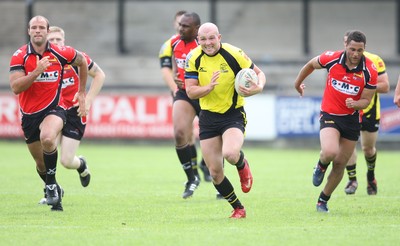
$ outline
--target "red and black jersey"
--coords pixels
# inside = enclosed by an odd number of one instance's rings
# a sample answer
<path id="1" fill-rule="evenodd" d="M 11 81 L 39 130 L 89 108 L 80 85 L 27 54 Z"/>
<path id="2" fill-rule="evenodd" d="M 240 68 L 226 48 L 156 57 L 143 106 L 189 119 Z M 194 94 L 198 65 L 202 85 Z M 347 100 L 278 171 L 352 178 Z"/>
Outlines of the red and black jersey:
<path id="1" fill-rule="evenodd" d="M 64 66 L 73 63 L 76 58 L 77 54 L 74 48 L 68 46 L 62 47 L 48 43 L 45 52 L 41 55 L 35 52 L 30 42 L 17 50 L 13 55 L 10 62 L 10 72 L 15 71 L 24 71 L 26 75 L 34 71 L 37 65 L 37 56 L 40 59 L 45 56 L 49 56 L 50 65 L 45 72 L 38 76 L 29 88 L 18 95 L 21 113 L 28 115 L 37 113 L 54 106 L 59 105 L 63 107 L 60 93 L 61 89 L 61 84 Z"/>
<path id="2" fill-rule="evenodd" d="M 72 66 L 67 64 L 64 68 L 62 84 L 62 92 L 61 90 L 62 95 L 63 105 L 68 109 L 72 107 L 73 107 L 74 103 L 72 100 L 79 89 L 79 78 L 78 67 Z M 92 68 L 94 63 L 90 57 L 86 54 L 86 53 L 82 52 L 81 53 L 86 59 L 88 66 L 88 71 Z"/>
<path id="3" fill-rule="evenodd" d="M 326 82 L 326 86 L 323 97 L 321 106 L 321 110 L 327 113 L 337 115 L 351 115 L 356 111 L 351 108 L 347 108 L 345 101 L 348 98 L 352 98 L 356 101 L 360 99 L 362 92 L 364 88 L 371 89 L 376 89 L 377 79 L 377 69 L 371 60 L 363 56 L 358 66 L 353 69 L 349 69 L 346 65 L 346 55 L 344 51 L 327 51 L 320 55 L 318 60 L 321 66 L 327 69 L 328 73 Z"/>
<path id="4" fill-rule="evenodd" d="M 189 52 L 198 46 L 198 42 L 196 39 L 188 43 L 184 43 L 186 42 L 182 40 L 180 35 L 175 35 L 169 40 L 170 41 L 165 43 L 160 52 L 161 66 L 163 67 L 168 66 L 170 65 L 165 65 L 168 57 L 173 57 L 175 61 L 177 69 L 176 74 L 177 72 L 177 77 L 183 81 L 184 81 L 185 65 L 186 56 L 187 56 Z"/>

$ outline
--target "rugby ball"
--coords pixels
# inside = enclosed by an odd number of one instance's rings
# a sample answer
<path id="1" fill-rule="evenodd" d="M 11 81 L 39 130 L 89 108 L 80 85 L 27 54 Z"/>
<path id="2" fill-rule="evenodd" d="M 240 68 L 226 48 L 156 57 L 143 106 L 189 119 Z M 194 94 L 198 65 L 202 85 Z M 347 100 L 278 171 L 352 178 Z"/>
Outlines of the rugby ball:
<path id="1" fill-rule="evenodd" d="M 235 89 L 237 93 L 241 96 L 245 96 L 240 93 L 239 87 L 240 85 L 244 87 L 248 88 L 251 86 L 251 82 L 248 80 L 250 79 L 257 83 L 258 85 L 258 77 L 256 73 L 253 69 L 248 68 L 244 68 L 238 72 L 235 78 Z"/>

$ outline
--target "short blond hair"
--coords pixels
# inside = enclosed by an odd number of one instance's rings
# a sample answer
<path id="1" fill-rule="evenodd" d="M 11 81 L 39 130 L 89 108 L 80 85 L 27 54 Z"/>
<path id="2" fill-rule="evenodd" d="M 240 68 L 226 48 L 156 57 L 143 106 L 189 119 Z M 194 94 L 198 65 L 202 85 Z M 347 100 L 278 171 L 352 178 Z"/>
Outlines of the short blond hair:
<path id="1" fill-rule="evenodd" d="M 60 27 L 56 26 L 50 26 L 49 29 L 49 33 L 53 33 L 57 32 L 61 33 L 62 37 L 65 38 L 65 34 L 64 30 Z"/>

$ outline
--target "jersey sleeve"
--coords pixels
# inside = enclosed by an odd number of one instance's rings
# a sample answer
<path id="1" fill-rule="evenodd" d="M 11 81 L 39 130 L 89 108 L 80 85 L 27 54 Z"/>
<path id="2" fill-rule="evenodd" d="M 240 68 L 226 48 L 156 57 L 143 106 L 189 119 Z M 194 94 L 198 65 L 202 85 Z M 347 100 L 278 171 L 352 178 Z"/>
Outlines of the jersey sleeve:
<path id="1" fill-rule="evenodd" d="M 252 61 L 246 54 L 242 49 L 238 49 L 238 57 L 237 59 L 241 68 L 253 68 L 254 66 L 253 62 Z"/>
<path id="2" fill-rule="evenodd" d="M 21 49 L 16 50 L 11 58 L 10 63 L 10 72 L 15 71 L 25 71 L 24 65 L 24 61 L 22 53 L 23 53 Z"/>
<path id="3" fill-rule="evenodd" d="M 94 63 L 94 62 L 90 57 L 89 55 L 84 52 L 81 52 L 81 53 L 85 58 L 88 65 L 88 70 L 89 70 L 93 67 Z"/>
<path id="4" fill-rule="evenodd" d="M 66 60 L 67 64 L 72 64 L 75 60 L 77 56 L 77 52 L 79 52 L 72 47 L 70 46 L 62 46 L 64 47 L 60 47 L 60 51 L 61 51 L 63 56 Z"/>
<path id="5" fill-rule="evenodd" d="M 326 68 L 328 63 L 330 63 L 334 58 L 335 60 L 335 53 L 337 52 L 331 51 L 326 51 L 320 55 L 318 59 L 318 61 L 321 66 L 321 67 Z"/>
<path id="6" fill-rule="evenodd" d="M 377 57 L 376 61 L 374 61 L 374 63 L 377 69 L 378 75 L 384 74 L 386 71 L 386 67 L 384 62 L 382 58 L 378 56 Z"/>
<path id="7" fill-rule="evenodd" d="M 198 79 L 198 70 L 196 66 L 196 60 L 198 56 L 196 54 L 199 52 L 197 52 L 200 46 L 198 46 L 198 48 L 193 49 L 187 56 L 185 62 L 185 79 L 189 78 L 190 79 Z"/>
<path id="8" fill-rule="evenodd" d="M 173 54 L 171 42 L 171 38 L 164 42 L 164 43 L 161 47 L 160 51 L 159 52 L 160 64 L 161 68 L 164 67 L 168 67 L 172 69 L 173 65 L 172 64 L 172 58 Z"/>
<path id="9" fill-rule="evenodd" d="M 378 72 L 376 68 L 374 63 L 372 63 L 368 66 L 368 70 L 370 71 L 370 78 L 367 82 L 365 86 L 365 88 L 370 89 L 376 89 L 377 84 Z"/>

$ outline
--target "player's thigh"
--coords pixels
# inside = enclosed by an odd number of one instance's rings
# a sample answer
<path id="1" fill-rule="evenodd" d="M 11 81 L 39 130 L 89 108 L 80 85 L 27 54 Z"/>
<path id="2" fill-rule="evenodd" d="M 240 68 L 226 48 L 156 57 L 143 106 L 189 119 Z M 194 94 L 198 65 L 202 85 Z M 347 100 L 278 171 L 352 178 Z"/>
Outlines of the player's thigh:
<path id="1" fill-rule="evenodd" d="M 63 119 L 55 115 L 49 115 L 44 118 L 44 119 L 40 125 L 40 129 L 41 131 L 40 135 L 40 139 L 46 139 L 46 138 L 54 140 L 56 143 L 58 134 L 60 133 L 62 129 L 64 124 Z"/>
<path id="2" fill-rule="evenodd" d="M 196 115 L 196 113 L 192 105 L 188 102 L 184 100 L 178 100 L 174 102 L 173 107 L 173 121 L 174 127 L 180 128 L 187 129 L 192 135 L 193 129 L 193 121 Z"/>
<path id="3" fill-rule="evenodd" d="M 202 155 L 210 170 L 211 169 L 217 171 L 222 168 L 223 157 L 222 154 L 222 140 L 220 136 L 216 136 L 216 137 L 200 140 L 200 144 Z"/>
<path id="4" fill-rule="evenodd" d="M 340 135 L 339 131 L 335 128 L 331 127 L 327 127 L 320 130 L 320 135 L 321 155 L 322 161 L 332 161 L 334 158 L 339 152 L 339 143 Z"/>
<path id="5" fill-rule="evenodd" d="M 354 152 L 356 145 L 357 141 L 350 140 L 345 138 L 341 138 L 340 140 L 340 144 L 339 153 L 336 157 L 335 160 L 335 164 L 336 162 L 338 166 L 339 165 L 344 168 Z"/>

